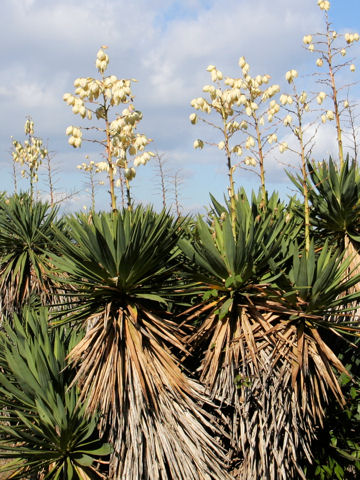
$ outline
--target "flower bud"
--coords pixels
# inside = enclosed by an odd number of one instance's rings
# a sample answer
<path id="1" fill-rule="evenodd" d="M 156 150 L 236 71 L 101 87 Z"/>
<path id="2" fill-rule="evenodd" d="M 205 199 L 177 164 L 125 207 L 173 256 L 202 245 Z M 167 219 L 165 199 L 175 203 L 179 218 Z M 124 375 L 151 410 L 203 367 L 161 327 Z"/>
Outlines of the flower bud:
<path id="1" fill-rule="evenodd" d="M 194 113 L 192 113 L 189 117 L 190 121 L 192 124 L 196 124 L 198 119 L 197 115 Z"/>
<path id="2" fill-rule="evenodd" d="M 327 0 L 318 0 L 318 6 L 319 6 L 321 10 L 328 11 L 330 8 L 330 2 Z"/>
<path id="3" fill-rule="evenodd" d="M 288 148 L 288 144 L 286 142 L 282 142 L 279 146 L 279 149 L 280 153 L 284 153 L 284 151 Z"/>
<path id="4" fill-rule="evenodd" d="M 243 155 L 242 154 L 242 149 L 240 145 L 237 145 L 233 147 L 232 151 L 238 155 L 239 156 Z"/>
<path id="5" fill-rule="evenodd" d="M 238 63 L 241 69 L 242 68 L 245 66 L 246 62 L 245 58 L 244 57 L 243 55 L 242 58 L 241 56 Z"/>
<path id="6" fill-rule="evenodd" d="M 273 134 L 269 135 L 267 141 L 268 139 L 268 143 L 271 144 L 275 142 L 277 142 L 277 136 L 274 132 Z"/>
<path id="7" fill-rule="evenodd" d="M 292 122 L 292 117 L 289 113 L 284 119 L 283 122 L 284 126 L 289 126 Z"/>
<path id="8" fill-rule="evenodd" d="M 305 104 L 305 103 L 307 99 L 307 93 L 304 91 L 303 91 L 300 96 L 299 99 L 300 103 Z"/>
<path id="9" fill-rule="evenodd" d="M 280 99 L 279 99 L 281 104 L 284 105 L 286 105 L 288 96 L 286 94 L 282 94 L 280 97 Z"/>
<path id="10" fill-rule="evenodd" d="M 200 148 L 201 150 L 204 146 L 204 142 L 200 139 L 196 139 L 198 140 L 195 140 L 193 145 L 195 149 Z"/>

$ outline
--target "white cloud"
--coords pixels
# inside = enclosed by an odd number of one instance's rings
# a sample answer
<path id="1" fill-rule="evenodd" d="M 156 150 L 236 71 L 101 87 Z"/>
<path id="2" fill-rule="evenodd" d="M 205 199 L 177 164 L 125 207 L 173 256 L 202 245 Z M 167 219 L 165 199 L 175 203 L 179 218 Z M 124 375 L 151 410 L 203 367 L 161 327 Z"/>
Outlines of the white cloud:
<path id="1" fill-rule="evenodd" d="M 154 44 L 149 46 L 149 50 L 143 61 L 145 68 L 149 71 L 150 91 L 161 103 L 184 104 L 190 100 L 196 84 L 201 90 L 201 80 L 206 78 L 204 71 L 209 62 L 215 64 L 226 73 L 232 75 L 238 73 L 237 60 L 243 53 L 255 69 L 262 68 L 261 73 L 266 73 L 270 67 L 272 73 L 282 67 L 284 72 L 297 58 L 301 61 L 304 54 L 300 46 L 302 37 L 309 29 L 317 29 L 319 25 L 319 16 L 316 11 L 304 18 L 303 11 L 314 2 L 310 0 L 297 4 L 281 0 L 272 3 L 270 9 L 268 1 L 249 2 L 232 0 L 227 2 L 215 2 L 213 6 L 194 19 L 177 19 L 172 22 L 171 27 Z M 294 54 L 294 45 L 299 45 L 298 52 Z"/>
<path id="2" fill-rule="evenodd" d="M 134 86 L 136 107 L 144 112 L 144 120 L 138 129 L 155 140 L 154 145 L 162 152 L 167 152 L 174 166 L 184 168 L 188 176 L 184 189 L 188 198 L 187 204 L 203 204 L 208 202 L 208 191 L 214 188 L 218 197 L 226 187 L 226 174 L 220 152 L 209 149 L 203 152 L 193 151 L 192 145 L 194 138 L 211 138 L 212 132 L 190 124 L 187 117 L 191 111 L 189 104 L 193 97 L 201 95 L 203 85 L 208 82 L 207 64 L 213 63 L 227 75 L 236 76 L 239 70 L 237 64 L 239 56 L 244 54 L 249 62 L 253 73 L 271 73 L 273 83 L 281 83 L 286 69 L 295 68 L 305 73 L 315 60 L 301 47 L 302 35 L 321 30 L 322 15 L 314 0 L 291 2 L 287 0 L 176 0 L 132 0 L 3 0 L 0 22 L 0 39 L 4 47 L 0 75 L 0 107 L 4 121 L 0 133 L 0 151 L 2 166 L 8 162 L 9 138 L 13 135 L 21 140 L 25 115 L 33 115 L 37 135 L 49 140 L 49 148 L 58 152 L 56 157 L 64 168 L 63 178 L 73 187 L 75 183 L 82 184 L 81 174 L 76 170 L 76 164 L 83 160 L 85 149 L 77 152 L 69 147 L 64 131 L 67 125 L 81 122 L 62 101 L 62 94 L 73 89 L 73 81 L 77 76 L 97 75 L 94 64 L 97 48 L 103 44 L 108 44 L 110 59 L 109 72 L 121 77 L 136 77 L 140 82 Z M 319 132 L 314 153 L 325 158 L 333 146 L 335 138 L 332 124 Z M 273 156 L 266 165 L 269 182 L 287 182 L 283 168 Z M 135 180 L 143 183 L 137 190 L 146 194 L 151 191 L 151 168 L 146 170 Z M 243 181 L 258 186 L 257 176 L 240 173 L 238 177 L 239 186 Z M 343 25 L 336 26 L 340 32 Z M 286 158 L 278 154 L 280 160 Z"/>

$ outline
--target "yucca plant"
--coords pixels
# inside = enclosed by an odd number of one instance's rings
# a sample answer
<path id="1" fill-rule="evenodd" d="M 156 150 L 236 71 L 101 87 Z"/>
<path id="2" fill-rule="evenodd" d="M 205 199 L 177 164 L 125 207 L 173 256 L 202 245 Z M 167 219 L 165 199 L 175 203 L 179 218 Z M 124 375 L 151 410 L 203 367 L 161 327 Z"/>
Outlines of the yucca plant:
<path id="1" fill-rule="evenodd" d="M 74 382 L 82 388 L 82 399 L 87 402 L 89 412 L 99 409 L 102 413 L 101 430 L 115 447 L 111 461 L 110 478 L 133 480 L 168 480 L 226 479 L 227 475 L 223 467 L 223 452 L 218 443 L 207 430 L 210 426 L 209 418 L 197 401 L 204 402 L 201 386 L 185 377 L 173 352 L 183 350 L 182 334 L 177 324 L 172 321 L 166 309 L 167 298 L 179 288 L 173 272 L 179 252 L 176 246 L 180 225 L 166 213 L 156 214 L 152 210 L 139 207 L 132 211 L 127 210 L 111 214 L 94 215 L 91 224 L 79 218 L 70 219 L 68 223 L 72 239 L 57 231 L 57 240 L 60 245 L 61 258 L 53 256 L 53 261 L 59 271 L 66 272 L 63 289 L 69 288 L 70 299 L 73 303 L 66 316 L 59 319 L 54 318 L 54 322 L 70 322 L 74 325 L 86 323 L 87 333 L 70 354 L 70 362 L 78 369 Z"/>
<path id="2" fill-rule="evenodd" d="M 344 249 L 350 241 L 356 245 L 360 242 L 360 175 L 355 159 L 351 163 L 348 155 L 342 167 L 338 167 L 331 157 L 328 162 L 322 162 L 318 163 L 307 161 L 307 167 L 309 174 L 309 198 L 311 205 L 311 224 L 315 227 L 314 234 L 320 236 L 327 238 L 336 245 Z M 301 192 L 302 188 L 299 177 L 289 175 L 290 178 Z"/>
<path id="3" fill-rule="evenodd" d="M 96 462 L 110 454 L 110 447 L 99 440 L 96 427 L 97 415 L 88 416 L 85 412 L 85 406 L 79 404 L 80 394 L 77 387 L 69 387 L 75 373 L 66 366 L 66 356 L 74 343 L 78 340 L 77 335 L 68 331 L 64 328 L 49 331 L 47 310 L 42 307 L 37 312 L 26 310 L 21 319 L 15 315 L 11 326 L 6 324 L 5 331 L 0 333 L 0 458 L 8 459 L 1 471 L 11 472 L 9 478 L 21 480 L 25 478 L 48 480 L 87 480 L 105 477 L 96 469 Z"/>
<path id="4" fill-rule="evenodd" d="M 312 463 L 311 444 L 316 435 L 318 425 L 322 426 L 325 413 L 325 408 L 329 401 L 330 392 L 341 406 L 345 404 L 344 396 L 338 379 L 339 374 L 350 375 L 336 353 L 339 341 L 360 332 L 358 319 L 355 323 L 349 313 L 353 309 L 360 296 L 359 292 L 350 293 L 353 287 L 360 279 L 359 275 L 345 275 L 351 261 L 350 257 L 344 258 L 344 252 L 330 249 L 327 242 L 318 253 L 311 242 L 309 252 L 294 247 L 292 265 L 287 274 L 287 283 L 283 284 L 283 295 L 277 299 L 285 307 L 276 329 L 270 333 L 277 345 L 278 357 L 285 359 L 281 388 L 291 393 L 288 405 L 284 404 L 290 417 L 296 410 L 300 428 L 300 434 L 297 439 L 297 448 L 303 451 L 308 461 Z M 299 475 L 305 478 L 301 469 L 297 466 Z M 293 450 L 293 461 L 299 462 Z"/>
<path id="5" fill-rule="evenodd" d="M 200 367 L 200 379 L 209 389 L 213 398 L 233 409 L 230 425 L 234 446 L 242 455 L 242 462 L 238 470 L 233 472 L 234 478 L 249 479 L 267 478 L 272 479 L 305 478 L 301 467 L 304 456 L 311 460 L 311 444 L 316 426 L 322 422 L 324 403 L 330 390 L 341 403 L 343 398 L 333 367 L 343 373 L 345 369 L 322 337 L 323 329 L 331 332 L 352 331 L 353 327 L 345 323 L 340 324 L 337 317 L 345 305 L 357 298 L 357 294 L 343 296 L 357 279 L 345 281 L 343 275 L 349 263 L 341 263 L 341 256 L 331 253 L 326 246 L 318 257 L 312 244 L 309 255 L 291 247 L 292 242 L 284 241 L 285 219 L 258 215 L 256 205 L 251 208 L 244 199 L 237 201 L 236 237 L 233 236 L 229 215 L 224 209 L 220 218 L 215 218 L 210 226 L 200 219 L 194 240 L 180 240 L 180 246 L 193 265 L 192 280 L 198 280 L 198 288 L 204 292 L 202 301 L 188 311 L 187 321 L 201 320 L 201 326 L 188 338 L 189 349 L 205 352 Z"/>
<path id="6" fill-rule="evenodd" d="M 287 254 L 288 246 L 282 244 L 287 227 L 285 216 L 274 215 L 271 209 L 261 208 L 256 204 L 256 196 L 250 204 L 244 193 L 236 199 L 236 211 L 235 236 L 233 235 L 232 220 L 229 210 L 216 204 L 215 209 L 221 216 L 211 218 L 210 226 L 199 217 L 196 234 L 193 239 L 182 239 L 179 244 L 189 261 L 187 273 L 192 281 L 198 283 L 193 291 L 203 294 L 196 305 L 187 311 L 187 322 L 200 321 L 200 327 L 188 338 L 188 346 L 197 357 L 202 350 L 204 354 L 200 367 L 200 379 L 209 390 L 212 397 L 230 410 L 229 426 L 235 451 L 243 457 L 239 472 L 233 471 L 234 478 L 256 479 L 261 478 L 281 478 L 281 471 L 287 472 L 286 449 L 290 448 L 293 432 L 286 433 L 287 425 L 279 415 L 284 393 L 278 387 L 281 381 L 281 367 L 273 368 L 275 347 L 268 334 L 275 328 L 279 318 L 279 303 L 273 300 L 273 290 Z"/>
<path id="7" fill-rule="evenodd" d="M 317 163 L 308 161 L 307 166 L 309 173 L 309 199 L 311 207 L 311 221 L 314 238 L 321 246 L 324 242 L 327 238 L 331 243 L 345 252 L 345 258 L 349 257 L 351 261 L 345 275 L 358 275 L 360 271 L 360 257 L 359 253 L 360 237 L 360 174 L 355 159 L 351 163 L 348 155 L 340 168 L 330 157 L 328 162 Z M 301 191 L 302 186 L 296 178 L 290 175 L 291 179 Z M 354 284 L 352 291 L 358 290 L 359 286 Z"/>
<path id="8" fill-rule="evenodd" d="M 38 296 L 44 305 L 51 300 L 53 289 L 53 280 L 49 278 L 47 272 L 49 265 L 49 258 L 47 254 L 50 248 L 54 248 L 52 224 L 56 224 L 60 228 L 61 220 L 57 220 L 58 209 L 52 208 L 45 202 L 34 202 L 29 195 L 25 194 L 15 195 L 9 198 L 2 199 L 0 206 L 0 291 L 2 314 L 6 314 L 19 311 L 25 303 L 30 301 L 31 297 Z"/>

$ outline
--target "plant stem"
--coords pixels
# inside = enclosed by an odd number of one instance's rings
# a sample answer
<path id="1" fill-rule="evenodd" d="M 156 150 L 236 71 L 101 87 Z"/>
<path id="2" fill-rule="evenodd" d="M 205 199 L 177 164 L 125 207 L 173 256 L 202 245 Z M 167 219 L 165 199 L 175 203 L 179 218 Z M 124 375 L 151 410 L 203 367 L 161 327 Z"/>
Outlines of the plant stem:
<path id="1" fill-rule="evenodd" d="M 126 192 L 127 202 L 127 208 L 130 212 L 132 209 L 132 202 L 131 195 L 130 184 L 129 180 L 125 177 Z"/>
<path id="2" fill-rule="evenodd" d="M 54 191 L 52 179 L 51 161 L 49 153 L 46 157 L 47 159 L 47 164 L 48 176 L 49 186 L 50 200 L 50 204 L 52 208 L 54 205 Z"/>
<path id="3" fill-rule="evenodd" d="M 156 157 L 158 161 L 160 175 L 160 179 L 162 195 L 162 200 L 163 208 L 165 211 L 166 207 L 166 195 L 165 178 L 162 159 L 161 156 L 162 155 L 156 154 Z"/>
<path id="4" fill-rule="evenodd" d="M 302 182 L 304 201 L 304 226 L 305 248 L 306 256 L 308 256 L 310 248 L 310 216 L 309 197 L 308 182 L 307 180 L 308 176 L 306 162 L 306 158 L 304 140 L 304 134 L 302 122 L 302 109 L 299 97 L 297 93 L 295 85 L 293 85 L 294 95 L 295 100 L 296 98 L 296 111 L 298 122 L 298 127 L 295 134 L 299 140 L 301 161 Z"/>
<path id="5" fill-rule="evenodd" d="M 174 190 L 175 200 L 175 204 L 177 215 L 180 219 L 181 213 L 181 212 L 179 200 L 179 178 L 178 180 L 179 171 L 177 171 L 174 176 Z"/>
<path id="6" fill-rule="evenodd" d="M 332 97 L 334 106 L 334 110 L 336 123 L 337 139 L 339 154 L 340 167 L 342 167 L 344 162 L 343 146 L 342 137 L 342 133 L 340 119 L 340 115 L 337 97 L 337 90 L 335 81 L 335 77 L 333 69 L 332 60 L 333 60 L 332 53 L 332 37 L 330 29 L 330 24 L 327 13 L 326 14 L 327 43 L 328 52 L 327 53 L 327 60 L 329 68 L 330 83 L 332 91 Z"/>
<path id="7" fill-rule="evenodd" d="M 260 174 L 261 183 L 262 201 L 264 207 L 265 209 L 266 201 L 266 195 L 265 178 L 264 161 L 263 146 L 262 146 L 260 130 L 258 121 L 257 117 L 254 112 L 252 116 L 254 120 L 257 137 L 258 149 L 259 158 Z"/>
<path id="8" fill-rule="evenodd" d="M 14 159 L 13 162 L 13 172 L 14 188 L 14 193 L 17 194 L 17 182 L 16 167 L 16 163 Z"/>
<path id="9" fill-rule="evenodd" d="M 223 131 L 226 156 L 227 160 L 227 164 L 229 183 L 228 191 L 230 202 L 231 221 L 233 234 L 235 239 L 236 233 L 236 207 L 235 194 L 234 181 L 233 177 L 234 169 L 231 162 L 231 152 L 229 146 L 229 138 L 227 128 L 226 119 L 223 115 L 223 124 L 224 126 Z"/>
<path id="10" fill-rule="evenodd" d="M 114 175 L 112 160 L 111 151 L 110 125 L 108 118 L 107 109 L 105 106 L 105 120 L 106 142 L 106 155 L 109 168 L 108 174 L 110 187 L 111 205 L 112 212 L 116 211 L 116 201 Z M 106 100 L 104 99 L 104 105 Z"/>
<path id="11" fill-rule="evenodd" d="M 91 168 L 90 173 L 90 177 L 91 195 L 91 209 L 94 214 L 95 212 L 95 188 L 94 177 L 94 173 L 93 168 Z"/>

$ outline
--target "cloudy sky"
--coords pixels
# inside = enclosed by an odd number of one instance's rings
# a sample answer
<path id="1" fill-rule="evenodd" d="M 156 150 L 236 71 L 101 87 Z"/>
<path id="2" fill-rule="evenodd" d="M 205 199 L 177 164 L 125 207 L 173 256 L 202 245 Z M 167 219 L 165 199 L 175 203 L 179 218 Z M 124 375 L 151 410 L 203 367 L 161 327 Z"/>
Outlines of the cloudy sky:
<path id="1" fill-rule="evenodd" d="M 110 62 L 107 73 L 123 78 L 135 78 L 139 81 L 133 87 L 136 108 L 143 112 L 143 119 L 138 130 L 154 140 L 151 148 L 161 154 L 165 162 L 169 206 L 173 200 L 172 177 L 177 171 L 182 182 L 179 192 L 184 211 L 198 210 L 208 203 L 209 190 L 220 199 L 227 188 L 224 152 L 208 147 L 201 151 L 193 150 L 193 141 L 200 137 L 211 139 L 212 131 L 190 124 L 188 117 L 192 110 L 190 100 L 202 94 L 202 86 L 210 81 L 206 67 L 210 64 L 216 65 L 225 75 L 240 76 L 238 58 L 244 54 L 251 67 L 251 74 L 271 74 L 271 81 L 285 88 L 284 73 L 294 67 L 300 72 L 299 85 L 303 82 L 312 92 L 319 88 L 308 74 L 316 70 L 315 57 L 302 47 L 302 38 L 306 34 L 324 31 L 324 17 L 315 0 L 290 1 L 286 0 L 130 0 L 2 0 L 0 24 L 1 53 L 0 94 L 1 127 L 0 134 L 1 190 L 13 191 L 11 151 L 11 137 L 24 141 L 24 124 L 27 114 L 35 121 L 35 134 L 43 138 L 54 155 L 53 164 L 57 171 L 55 177 L 58 192 L 78 192 L 66 208 L 73 209 L 90 204 L 85 175 L 76 169 L 76 165 L 82 162 L 87 152 L 94 161 L 101 161 L 100 152 L 93 144 L 76 151 L 67 142 L 65 130 L 68 125 L 81 125 L 80 117 L 75 117 L 62 99 L 64 92 L 73 92 L 73 80 L 80 76 L 96 76 L 95 61 L 96 53 L 101 45 L 107 45 Z M 330 19 L 338 32 L 360 31 L 360 0 L 331 0 Z M 155 162 L 139 169 L 132 188 L 136 200 L 160 205 L 160 190 Z M 280 161 L 290 164 L 290 158 L 273 153 L 267 165 L 267 188 L 280 190 L 284 196 L 291 191 Z M 333 124 L 319 130 L 314 155 L 320 157 L 335 152 Z M 236 177 L 237 186 L 244 185 L 247 189 L 258 188 L 258 177 L 240 170 Z M 100 185 L 97 189 L 97 208 L 107 208 L 109 201 L 105 186 Z M 38 185 L 45 197 L 47 189 L 45 171 Z M 360 61 L 356 58 L 357 70 L 350 79 L 359 81 Z M 356 100 L 360 95 L 356 85 L 350 94 Z M 358 43 L 351 53 L 358 57 Z"/>

